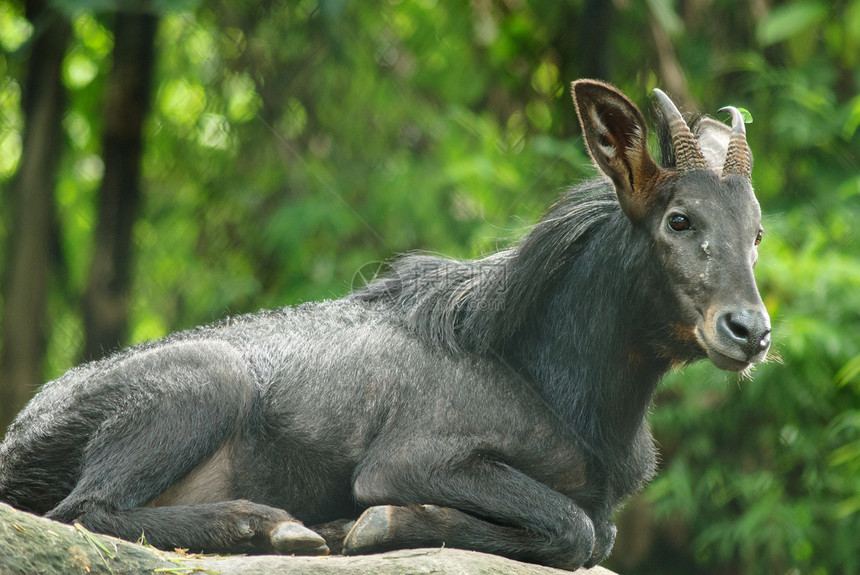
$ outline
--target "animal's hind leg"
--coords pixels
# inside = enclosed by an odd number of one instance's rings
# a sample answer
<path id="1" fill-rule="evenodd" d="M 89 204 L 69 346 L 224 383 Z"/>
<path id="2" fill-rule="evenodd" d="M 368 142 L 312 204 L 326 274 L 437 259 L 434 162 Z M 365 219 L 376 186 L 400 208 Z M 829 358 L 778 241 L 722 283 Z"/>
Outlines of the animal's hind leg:
<path id="1" fill-rule="evenodd" d="M 169 550 L 176 548 L 188 549 L 194 552 L 227 553 L 274 553 L 300 555 L 325 555 L 329 553 L 325 539 L 299 522 L 283 510 L 243 500 L 163 507 L 148 507 L 120 510 L 98 503 L 91 504 L 77 520 L 91 530 L 134 541 L 144 537 L 146 542 L 158 548 Z"/>
<path id="2" fill-rule="evenodd" d="M 237 352 L 227 344 L 211 341 L 175 343 L 129 357 L 98 377 L 112 378 L 102 384 L 105 389 L 129 389 L 123 398 L 125 404 L 98 428 L 84 448 L 81 473 L 75 488 L 46 516 L 65 522 L 77 521 L 92 530 L 136 541 L 143 534 L 149 543 L 161 548 L 186 548 L 197 551 L 325 553 L 324 540 L 282 510 L 245 501 L 229 501 L 234 498 L 235 477 L 230 468 L 230 446 L 240 446 L 247 433 L 253 433 L 252 423 L 259 399 L 249 367 Z M 176 506 L 146 507 L 202 464 L 206 464 L 217 452 L 224 461 L 208 486 L 172 499 Z"/>

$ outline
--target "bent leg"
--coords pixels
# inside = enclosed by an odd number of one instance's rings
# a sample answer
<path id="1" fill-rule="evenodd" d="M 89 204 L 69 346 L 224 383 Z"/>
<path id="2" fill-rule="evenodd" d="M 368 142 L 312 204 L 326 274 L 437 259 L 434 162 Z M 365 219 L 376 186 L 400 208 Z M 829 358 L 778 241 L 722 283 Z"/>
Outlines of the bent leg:
<path id="1" fill-rule="evenodd" d="M 329 553 L 324 539 L 282 510 L 243 500 L 221 502 L 163 507 L 143 507 L 126 510 L 119 510 L 97 502 L 86 504 L 84 512 L 75 520 L 92 531 L 109 534 L 124 539 L 134 541 L 143 537 L 147 543 L 161 549 L 170 550 L 177 548 L 187 549 L 193 552 L 224 553 L 272 553 L 302 555 L 324 555 Z"/>
<path id="2" fill-rule="evenodd" d="M 218 451 L 229 441 L 241 446 L 244 437 L 255 432 L 251 424 L 259 397 L 250 369 L 240 354 L 227 344 L 215 341 L 179 342 L 134 354 L 97 377 L 112 378 L 103 388 L 127 388 L 122 407 L 100 425 L 84 447 L 80 477 L 68 496 L 46 515 L 51 518 L 69 523 L 78 521 L 91 530 L 135 541 L 143 535 L 153 546 L 169 549 L 176 547 L 202 551 L 324 552 L 324 542 L 284 511 L 243 501 L 232 501 L 235 478 L 229 458 L 231 450 Z M 212 478 L 212 487 L 170 499 L 174 503 L 192 502 L 197 504 L 160 507 L 143 507 L 157 499 L 217 453 L 228 460 L 218 466 L 218 476 Z M 255 471 L 244 469 L 243 473 L 246 477 Z"/>
<path id="3" fill-rule="evenodd" d="M 387 506 L 372 506 L 361 515 L 344 540 L 344 553 L 349 555 L 379 552 L 403 548 L 432 547 L 447 546 L 455 548 L 464 548 L 502 555 L 510 555 L 513 549 L 518 549 L 519 558 L 529 559 L 529 547 L 534 552 L 545 546 L 520 528 L 496 524 L 473 516 L 453 508 L 431 505 Z"/>
<path id="4" fill-rule="evenodd" d="M 396 548 L 443 544 L 455 547 L 498 554 L 512 558 L 568 569 L 576 569 L 592 561 L 596 540 L 595 526 L 586 512 L 570 499 L 503 463 L 476 456 L 472 461 L 444 464 L 389 462 L 366 467 L 358 473 L 354 486 L 357 499 L 366 505 L 383 505 L 369 508 L 358 520 L 344 543 L 345 554 L 354 554 Z"/>
<path id="5" fill-rule="evenodd" d="M 349 555 L 375 553 L 404 548 L 435 547 L 444 546 L 475 549 L 500 555 L 509 555 L 512 549 L 526 546 L 531 538 L 521 529 L 492 523 L 451 508 L 426 505 L 393 506 L 388 505 L 370 507 L 355 521 L 348 524 L 350 528 L 342 545 L 343 553 Z M 599 564 L 606 558 L 614 545 L 616 528 L 612 521 L 606 521 L 598 530 L 592 556 L 582 565 L 587 569 Z M 321 532 L 333 550 L 329 536 Z M 521 558 L 528 558 L 526 553 Z"/>
<path id="6" fill-rule="evenodd" d="M 615 523 L 607 518 L 605 521 L 595 523 L 596 535 L 596 544 L 591 558 L 585 563 L 584 567 L 588 569 L 597 565 L 609 556 L 614 546 L 617 530 Z"/>

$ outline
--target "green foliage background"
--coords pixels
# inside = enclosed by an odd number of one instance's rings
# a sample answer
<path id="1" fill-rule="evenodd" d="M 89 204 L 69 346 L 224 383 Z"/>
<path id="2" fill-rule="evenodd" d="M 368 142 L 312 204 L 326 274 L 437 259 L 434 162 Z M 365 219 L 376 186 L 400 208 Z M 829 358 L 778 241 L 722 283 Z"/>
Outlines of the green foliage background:
<path id="1" fill-rule="evenodd" d="M 586 1 L 515 0 L 263 1 L 153 3 L 161 13 L 154 98 L 146 130 L 143 212 L 134 230 L 136 252 L 131 341 L 141 341 L 236 313 L 346 294 L 358 269 L 406 250 L 424 249 L 467 258 L 497 249 L 520 237 L 567 185 L 595 175 L 584 152 L 567 86 L 589 70 L 582 39 L 599 35 L 606 76 L 647 110 L 650 89 L 662 85 L 659 65 L 668 56 L 655 46 L 651 32 L 656 26 L 670 37 L 691 98 L 707 113 L 730 103 L 752 111 L 749 139 L 756 159 L 753 177 L 767 227 L 756 276 L 774 322 L 775 361 L 757 368 L 751 378 L 738 380 L 704 363 L 668 377 L 658 394 L 651 420 L 664 456 L 660 475 L 622 516 L 618 548 L 608 565 L 635 573 L 860 573 L 860 242 L 860 0 L 759 2 L 649 0 L 613 3 L 608 27 L 590 31 Z M 64 124 L 67 145 L 57 191 L 60 273 L 53 279 L 47 379 L 75 364 L 83 343 L 79 301 L 86 280 L 95 222 L 95 196 L 102 174 L 100 109 L 113 43 L 107 24 L 113 2 L 65 2 L 75 33 L 63 70 L 70 101 Z M 21 153 L 21 80 L 28 39 L 35 33 L 17 2 L 0 1 L 0 188 L 14 176 Z M 0 220 L 0 242 L 12 242 L 5 214 Z"/>

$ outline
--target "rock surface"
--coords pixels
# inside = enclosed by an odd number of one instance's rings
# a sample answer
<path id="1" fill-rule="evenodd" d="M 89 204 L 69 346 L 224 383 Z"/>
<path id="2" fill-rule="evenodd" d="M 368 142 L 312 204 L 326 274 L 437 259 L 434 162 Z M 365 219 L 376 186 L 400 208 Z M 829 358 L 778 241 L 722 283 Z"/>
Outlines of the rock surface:
<path id="1" fill-rule="evenodd" d="M 0 502 L 0 572 L 4 575 L 50 575 L 72 573 L 112 574 L 166 573 L 172 575 L 182 575 L 196 573 L 259 575 L 299 574 L 304 575 L 420 575 L 424 574 L 445 575 L 571 575 L 566 571 L 523 563 L 488 554 L 445 548 L 402 550 L 375 555 L 347 557 L 229 556 L 206 556 L 163 552 L 152 548 L 89 532 L 80 526 L 70 526 L 20 511 Z M 576 571 L 581 575 L 614 575 L 611 571 L 596 566 L 590 570 Z"/>

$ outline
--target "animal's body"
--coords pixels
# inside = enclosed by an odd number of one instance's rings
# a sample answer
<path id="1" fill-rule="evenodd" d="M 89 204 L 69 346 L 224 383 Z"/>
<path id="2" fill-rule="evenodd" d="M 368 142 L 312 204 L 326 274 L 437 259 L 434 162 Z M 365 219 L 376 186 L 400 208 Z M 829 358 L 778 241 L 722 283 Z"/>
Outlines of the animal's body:
<path id="1" fill-rule="evenodd" d="M 708 357 L 721 368 L 739 370 L 766 356 L 770 327 L 752 275 L 761 217 L 749 181 L 749 149 L 730 150 L 743 125 L 727 128 L 713 121 L 696 134 L 705 149 L 717 141 L 718 165 L 707 151 L 687 159 L 688 140 L 679 140 L 675 106 L 663 102 L 673 143 L 662 167 L 653 162 L 644 144 L 645 126 L 637 108 L 611 86 L 583 80 L 574 84 L 574 96 L 590 153 L 609 180 L 596 180 L 566 195 L 518 246 L 480 261 L 459 262 L 413 255 L 394 265 L 392 273 L 344 299 L 243 316 L 132 348 L 104 360 L 82 366 L 45 385 L 12 425 L 0 450 L 0 498 L 20 508 L 132 540 L 144 535 L 154 546 L 208 551 L 325 553 L 325 540 L 302 525 L 319 525 L 329 544 L 350 553 L 443 543 L 568 568 L 597 563 L 610 552 L 614 539 L 613 510 L 653 475 L 656 455 L 645 417 L 654 387 L 670 366 Z"/>

